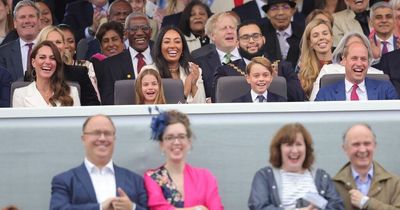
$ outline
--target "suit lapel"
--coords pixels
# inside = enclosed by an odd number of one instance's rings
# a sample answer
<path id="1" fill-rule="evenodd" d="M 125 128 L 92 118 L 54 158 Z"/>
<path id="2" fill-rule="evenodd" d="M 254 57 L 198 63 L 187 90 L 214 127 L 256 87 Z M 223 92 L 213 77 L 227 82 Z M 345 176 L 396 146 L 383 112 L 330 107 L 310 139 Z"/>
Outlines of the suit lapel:
<path id="1" fill-rule="evenodd" d="M 253 102 L 251 95 L 251 93 L 249 92 L 245 95 L 244 100 L 244 102 Z"/>
<path id="2" fill-rule="evenodd" d="M 97 200 L 93 185 L 89 174 L 84 164 L 83 162 L 80 166 L 73 170 L 77 180 L 80 180 L 81 183 L 84 187 L 91 200 L 92 201 L 97 202 Z"/>
<path id="3" fill-rule="evenodd" d="M 378 95 L 377 86 L 375 82 L 371 80 L 370 80 L 367 78 L 365 78 L 365 83 L 367 94 L 368 100 L 376 100 L 378 99 Z"/>
<path id="4" fill-rule="evenodd" d="M 129 79 L 133 79 L 137 78 L 135 76 L 133 62 L 133 58 L 132 58 L 129 50 L 127 50 L 122 54 L 121 55 L 121 59 L 117 61 L 121 62 L 121 67 L 122 77 L 119 78 Z M 130 61 L 128 62 L 123 62 L 125 61 Z"/>
<path id="5" fill-rule="evenodd" d="M 124 180 L 124 174 L 122 174 L 122 170 L 120 170 L 120 168 L 115 165 L 114 164 L 115 177 L 117 190 L 118 188 L 122 188 L 126 193 L 126 189 L 123 188 L 124 185 L 125 187 Z"/>
<path id="6" fill-rule="evenodd" d="M 334 95 L 335 93 L 334 98 L 337 100 L 346 100 L 346 93 L 344 80 L 340 82 L 336 85 Z"/>
<path id="7" fill-rule="evenodd" d="M 11 50 L 10 54 L 11 54 L 12 65 L 11 68 L 14 68 L 14 72 L 16 73 L 17 79 L 22 77 L 24 76 L 23 73 L 24 72 L 22 62 L 22 57 L 21 55 L 20 42 L 18 38 L 13 44 Z"/>

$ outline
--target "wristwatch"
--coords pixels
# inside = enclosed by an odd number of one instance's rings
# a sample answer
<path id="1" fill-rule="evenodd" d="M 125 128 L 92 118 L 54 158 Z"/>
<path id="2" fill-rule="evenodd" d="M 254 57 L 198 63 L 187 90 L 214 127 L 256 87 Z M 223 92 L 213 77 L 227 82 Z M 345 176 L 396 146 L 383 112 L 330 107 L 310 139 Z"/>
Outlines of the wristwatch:
<path id="1" fill-rule="evenodd" d="M 91 26 L 89 27 L 88 28 L 88 32 L 90 36 L 95 36 L 95 32 Z"/>
<path id="2" fill-rule="evenodd" d="M 364 209 L 369 199 L 369 197 L 367 196 L 363 196 L 360 201 L 360 205 L 361 209 Z"/>

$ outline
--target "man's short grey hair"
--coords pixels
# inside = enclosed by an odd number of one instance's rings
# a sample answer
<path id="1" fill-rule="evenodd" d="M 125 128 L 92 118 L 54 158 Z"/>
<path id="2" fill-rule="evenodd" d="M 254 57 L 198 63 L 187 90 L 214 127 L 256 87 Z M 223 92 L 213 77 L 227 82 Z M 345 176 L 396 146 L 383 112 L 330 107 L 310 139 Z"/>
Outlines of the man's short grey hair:
<path id="1" fill-rule="evenodd" d="M 33 1 L 29 0 L 21 0 L 23 1 L 19 1 L 15 7 L 13 13 L 13 17 L 15 20 L 17 16 L 17 12 L 23 7 L 29 6 L 35 9 L 36 10 L 36 14 L 39 19 L 40 14 L 40 10 L 37 7 Z"/>
<path id="2" fill-rule="evenodd" d="M 347 135 L 350 130 L 351 129 L 356 126 L 362 126 L 366 128 L 372 133 L 375 144 L 376 142 L 376 136 L 370 125 L 366 123 L 358 123 L 354 124 L 347 128 L 344 133 L 342 137 L 343 143 L 344 145 L 347 140 Z"/>
<path id="3" fill-rule="evenodd" d="M 393 9 L 391 5 L 387 2 L 381 1 L 383 2 L 378 2 L 373 4 L 373 5 L 370 9 L 370 16 L 371 20 L 373 18 L 375 14 L 375 10 L 381 8 L 388 8 L 392 10 L 392 15 L 393 13 Z"/>
<path id="4" fill-rule="evenodd" d="M 370 65 L 372 61 L 373 58 L 370 43 L 367 37 L 363 34 L 356 32 L 350 32 L 346 34 L 345 35 L 340 41 L 333 53 L 333 57 L 332 59 L 333 63 L 341 64 L 340 63 L 345 53 L 345 51 L 349 51 L 347 47 L 349 43 L 347 42 L 353 37 L 357 37 L 361 39 L 362 40 L 362 44 L 367 48 L 368 54 L 368 64 Z"/>
<path id="5" fill-rule="evenodd" d="M 127 30 L 130 26 L 129 24 L 131 19 L 138 18 L 145 18 L 147 22 L 147 25 L 149 25 L 149 20 L 146 14 L 145 14 L 141 12 L 134 12 L 130 13 L 126 18 L 125 23 L 125 30 Z"/>
<path id="6" fill-rule="evenodd" d="M 393 10 L 395 10 L 398 5 L 400 4 L 400 0 L 392 0 L 390 1 L 390 5 L 391 5 Z"/>

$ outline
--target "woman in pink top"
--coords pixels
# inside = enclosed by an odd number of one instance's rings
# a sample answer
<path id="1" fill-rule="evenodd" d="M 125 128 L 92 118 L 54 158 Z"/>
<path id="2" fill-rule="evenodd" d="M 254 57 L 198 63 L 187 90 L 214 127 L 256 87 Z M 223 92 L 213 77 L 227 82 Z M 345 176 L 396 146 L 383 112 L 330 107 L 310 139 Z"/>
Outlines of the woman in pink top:
<path id="1" fill-rule="evenodd" d="M 190 123 L 187 115 L 177 111 L 171 110 L 172 111 L 162 112 L 157 116 L 153 117 L 151 126 L 152 130 L 152 139 L 158 141 L 161 149 L 166 158 L 166 163 L 157 169 L 148 170 L 144 175 L 145 185 L 148 195 L 148 206 L 150 210 L 224 210 L 218 191 L 217 180 L 207 169 L 197 168 L 193 167 L 186 163 L 186 157 L 192 146 L 192 132 L 190 128 Z"/>

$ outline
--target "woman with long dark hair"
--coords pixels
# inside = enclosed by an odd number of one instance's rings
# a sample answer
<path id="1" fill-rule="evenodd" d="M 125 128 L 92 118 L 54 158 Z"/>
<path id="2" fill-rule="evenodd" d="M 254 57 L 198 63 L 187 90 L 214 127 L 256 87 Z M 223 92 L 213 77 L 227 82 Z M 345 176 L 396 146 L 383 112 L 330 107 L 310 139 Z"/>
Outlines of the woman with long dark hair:
<path id="1" fill-rule="evenodd" d="M 79 106 L 80 104 L 79 96 L 77 88 L 72 86 L 68 86 L 64 79 L 64 67 L 60 52 L 55 45 L 50 41 L 44 41 L 37 44 L 33 49 L 31 55 L 31 67 L 29 72 L 34 80 L 31 84 L 25 87 L 19 88 L 14 91 L 13 102 L 13 107 L 30 107 L 75 106 Z"/>
<path id="2" fill-rule="evenodd" d="M 201 75 L 201 70 L 198 65 L 193 63 L 188 48 L 188 46 L 182 33 L 179 29 L 173 26 L 162 28 L 162 29 L 155 43 L 152 51 L 155 68 L 159 71 L 161 78 L 170 78 L 183 80 L 184 88 L 184 93 L 188 103 L 205 103 L 206 100 L 203 81 Z"/>

